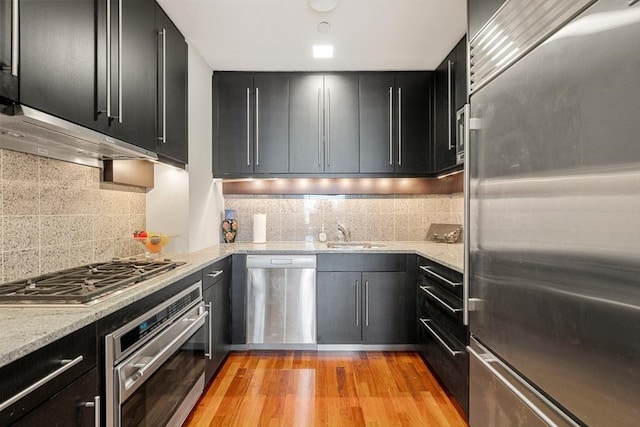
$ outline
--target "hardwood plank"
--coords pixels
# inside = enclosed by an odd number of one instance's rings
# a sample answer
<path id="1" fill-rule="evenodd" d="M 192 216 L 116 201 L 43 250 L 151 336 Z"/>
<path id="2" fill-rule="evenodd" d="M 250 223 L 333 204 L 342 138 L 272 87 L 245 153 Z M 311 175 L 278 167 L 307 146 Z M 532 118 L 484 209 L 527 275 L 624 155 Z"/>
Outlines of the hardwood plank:
<path id="1" fill-rule="evenodd" d="M 351 427 L 355 426 L 378 427 L 432 426 L 455 427 L 467 425 L 454 404 L 440 386 L 417 353 L 405 352 L 362 352 L 262 351 L 258 352 L 232 352 L 184 425 L 188 427 L 231 426 L 322 426 Z"/>

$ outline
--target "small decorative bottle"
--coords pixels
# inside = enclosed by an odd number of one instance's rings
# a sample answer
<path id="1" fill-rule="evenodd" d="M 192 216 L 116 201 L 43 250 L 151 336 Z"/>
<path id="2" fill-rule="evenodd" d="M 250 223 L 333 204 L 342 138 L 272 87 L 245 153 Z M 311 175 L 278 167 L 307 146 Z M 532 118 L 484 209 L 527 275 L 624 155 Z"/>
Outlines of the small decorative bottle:
<path id="1" fill-rule="evenodd" d="M 327 234 L 325 230 L 324 224 L 323 223 L 321 230 L 318 235 L 318 240 L 321 242 L 326 242 L 327 238 Z"/>
<path id="2" fill-rule="evenodd" d="M 225 218 L 222 222 L 223 238 L 226 243 L 234 243 L 238 229 L 238 224 L 235 218 L 235 210 L 225 210 Z"/>

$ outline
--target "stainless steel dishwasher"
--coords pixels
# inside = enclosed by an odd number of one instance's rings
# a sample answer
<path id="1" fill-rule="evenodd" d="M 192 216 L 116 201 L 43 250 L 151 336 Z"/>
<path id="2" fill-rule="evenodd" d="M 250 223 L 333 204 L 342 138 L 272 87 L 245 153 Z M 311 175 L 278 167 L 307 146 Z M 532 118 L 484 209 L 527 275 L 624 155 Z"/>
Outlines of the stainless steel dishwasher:
<path id="1" fill-rule="evenodd" d="M 316 255 L 247 255 L 247 296 L 246 313 L 247 343 L 250 348 L 279 349 L 313 349 L 316 345 Z"/>

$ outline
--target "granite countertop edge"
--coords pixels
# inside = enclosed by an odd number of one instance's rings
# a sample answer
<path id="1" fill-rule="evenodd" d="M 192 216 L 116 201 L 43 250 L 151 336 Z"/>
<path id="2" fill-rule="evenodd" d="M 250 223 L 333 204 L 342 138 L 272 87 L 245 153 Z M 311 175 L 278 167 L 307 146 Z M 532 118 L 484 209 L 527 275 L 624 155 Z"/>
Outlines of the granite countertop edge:
<path id="1" fill-rule="evenodd" d="M 263 244 L 244 243 L 222 244 L 185 254 L 173 253 L 164 255 L 176 261 L 186 261 L 185 265 L 180 266 L 171 271 L 146 281 L 89 307 L 32 307 L 0 306 L 0 368 L 46 345 L 98 320 L 230 255 L 237 254 L 270 254 L 285 253 L 289 254 L 330 253 L 414 253 L 439 263 L 456 271 L 463 272 L 463 253 L 462 244 L 444 244 L 429 242 L 376 242 L 377 247 L 364 249 L 328 249 L 326 243 L 310 242 L 271 242 Z"/>

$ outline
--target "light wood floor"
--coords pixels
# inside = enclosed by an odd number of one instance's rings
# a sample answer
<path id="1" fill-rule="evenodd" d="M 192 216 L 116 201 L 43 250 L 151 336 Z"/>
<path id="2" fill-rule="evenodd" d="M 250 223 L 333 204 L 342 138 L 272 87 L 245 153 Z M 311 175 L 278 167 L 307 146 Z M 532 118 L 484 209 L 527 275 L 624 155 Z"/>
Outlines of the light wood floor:
<path id="1" fill-rule="evenodd" d="M 330 352 L 287 351 L 283 352 L 232 352 L 184 425 L 188 427 L 219 426 L 363 426 L 380 427 L 403 426 L 466 426 L 464 420 L 417 354 L 408 352 Z"/>

